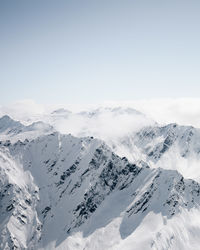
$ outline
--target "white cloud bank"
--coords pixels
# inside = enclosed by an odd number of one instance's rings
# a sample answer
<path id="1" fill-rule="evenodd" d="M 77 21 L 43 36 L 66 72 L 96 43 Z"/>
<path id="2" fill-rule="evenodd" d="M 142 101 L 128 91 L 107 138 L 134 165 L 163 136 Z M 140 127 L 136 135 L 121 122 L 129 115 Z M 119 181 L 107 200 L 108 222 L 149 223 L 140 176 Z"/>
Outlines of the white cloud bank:
<path id="1" fill-rule="evenodd" d="M 40 120 L 50 123 L 56 127 L 60 132 L 67 133 L 71 133 L 75 135 L 91 135 L 99 137 L 103 139 L 106 137 L 122 136 L 144 125 L 151 125 L 153 120 L 160 124 L 165 124 L 174 122 L 183 125 L 191 125 L 200 128 L 200 99 L 183 98 L 181 99 L 163 99 L 141 100 L 122 102 L 105 102 L 99 105 L 88 105 L 82 106 L 74 105 L 60 105 L 54 106 L 38 104 L 31 100 L 26 100 L 5 106 L 0 106 L 0 117 L 6 114 L 17 120 L 25 123 L 29 123 Z M 106 107 L 111 107 L 133 108 L 145 114 L 146 116 L 130 113 L 113 113 L 106 109 Z M 74 111 L 67 118 L 66 114 L 52 117 L 51 113 L 52 111 L 62 107 Z M 84 110 L 90 111 L 100 107 L 104 107 L 98 115 L 94 117 L 90 117 L 78 114 L 77 113 Z"/>
<path id="2" fill-rule="evenodd" d="M 157 122 L 163 124 L 169 123 L 173 123 L 174 122 L 179 124 L 180 125 L 189 125 L 200 128 L 200 98 L 181 98 L 177 99 L 158 99 L 144 100 L 130 101 L 118 103 L 114 102 L 108 102 L 103 105 L 110 105 L 127 106 L 135 108 L 135 109 L 140 111 L 149 116 Z"/>
<path id="3" fill-rule="evenodd" d="M 82 115 L 78 113 L 70 115 L 68 118 L 60 118 L 59 121 L 56 119 L 54 120 L 55 124 L 51 124 L 59 131 L 63 133 L 70 133 L 77 136 L 92 136 L 103 139 L 109 139 L 123 136 L 128 134 L 141 128 L 141 127 L 155 124 L 155 122 L 142 114 L 132 113 L 131 114 L 124 112 L 126 113 L 115 112 L 111 109 L 107 110 L 108 109 L 101 109 L 100 113 L 96 115 L 91 117 L 88 114 Z"/>

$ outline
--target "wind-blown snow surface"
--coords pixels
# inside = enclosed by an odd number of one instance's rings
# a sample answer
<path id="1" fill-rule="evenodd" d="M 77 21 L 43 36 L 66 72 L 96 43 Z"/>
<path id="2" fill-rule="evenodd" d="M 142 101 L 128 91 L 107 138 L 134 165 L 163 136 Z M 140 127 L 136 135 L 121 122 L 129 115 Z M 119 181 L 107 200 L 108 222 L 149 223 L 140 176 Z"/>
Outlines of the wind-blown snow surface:
<path id="1" fill-rule="evenodd" d="M 83 250 L 122 249 L 138 250 L 143 249 L 198 249 L 200 242 L 200 185 L 196 181 L 185 178 L 175 170 L 163 169 L 157 165 L 166 154 L 166 161 L 170 159 L 170 155 L 175 152 L 173 157 L 179 156 L 188 159 L 195 157 L 198 161 L 199 147 L 198 142 L 199 131 L 191 127 L 180 127 L 175 124 L 162 127 L 156 125 L 143 128 L 130 136 L 117 139 L 118 147 L 120 142 L 125 151 L 130 149 L 130 154 L 136 154 L 130 163 L 126 157 L 120 157 L 108 146 L 103 141 L 90 136 L 81 138 L 61 134 L 45 123 L 39 123 L 39 126 L 32 125 L 26 126 L 7 117 L 3 117 L 0 121 L 0 131 L 1 135 L 0 152 L 0 249 L 79 249 Z M 60 115 L 64 111 L 60 110 L 56 115 Z M 154 163 L 157 168 L 151 168 Z M 168 153 L 172 147 L 172 153 Z M 167 161 L 164 166 L 167 168 Z"/>

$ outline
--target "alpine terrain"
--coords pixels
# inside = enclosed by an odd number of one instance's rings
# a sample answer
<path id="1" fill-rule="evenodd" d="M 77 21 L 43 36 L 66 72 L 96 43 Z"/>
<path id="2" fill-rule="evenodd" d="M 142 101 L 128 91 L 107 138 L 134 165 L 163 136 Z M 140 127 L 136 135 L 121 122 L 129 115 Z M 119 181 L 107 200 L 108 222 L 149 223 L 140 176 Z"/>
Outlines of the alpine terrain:
<path id="1" fill-rule="evenodd" d="M 63 109 L 55 110 L 47 114 L 17 120 L 12 118 L 7 114 L 0 118 L 0 249 L 5 250 L 13 249 L 43 250 L 59 249 L 72 250 L 149 250 L 195 250 L 200 249 L 200 174 L 199 170 L 200 160 L 200 130 L 196 128 L 174 124 L 159 124 L 143 114 L 133 109 L 127 108 L 102 108 L 76 113 Z M 118 121 L 122 121 L 122 125 L 118 127 Z"/>

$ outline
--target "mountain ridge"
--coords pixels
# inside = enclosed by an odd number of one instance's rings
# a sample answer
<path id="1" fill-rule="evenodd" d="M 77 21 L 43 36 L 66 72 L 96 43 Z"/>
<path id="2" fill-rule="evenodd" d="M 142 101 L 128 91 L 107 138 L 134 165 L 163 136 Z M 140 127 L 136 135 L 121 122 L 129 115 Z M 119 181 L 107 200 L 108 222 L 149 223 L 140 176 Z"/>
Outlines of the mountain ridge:
<path id="1" fill-rule="evenodd" d="M 117 219 L 121 218 L 121 223 L 118 227 L 119 233 L 122 242 L 131 236 L 137 229 L 148 214 L 153 212 L 169 219 L 175 217 L 183 210 L 196 209 L 200 202 L 199 197 L 200 189 L 199 184 L 191 180 L 186 180 L 176 171 L 172 170 L 152 169 L 148 167 L 140 167 L 135 164 L 131 163 L 125 158 L 121 158 L 113 153 L 109 147 L 103 142 L 91 137 L 81 138 L 77 138 L 70 135 L 62 135 L 57 132 L 52 133 L 35 139 L 13 143 L 1 144 L 1 154 L 4 149 L 15 164 L 17 170 L 19 165 L 23 173 L 28 171 L 31 176 L 29 183 L 32 178 L 35 187 L 39 188 L 32 193 L 38 192 L 37 209 L 31 206 L 38 219 L 37 227 L 39 230 L 34 240 L 41 239 L 39 245 L 33 246 L 39 249 L 53 249 L 61 247 L 63 243 L 66 248 L 71 244 L 66 242 L 82 229 L 84 239 L 86 239 L 102 228 L 109 226 L 109 223 Z M 21 215 L 13 218 L 21 224 L 27 225 L 22 218 L 26 216 L 23 209 Z M 22 246 L 18 245 L 19 250 L 25 248 L 31 249 L 32 246 L 24 243 Z M 164 194 L 168 189 L 168 193 L 160 200 L 160 193 Z M 123 202 L 119 204 L 118 200 L 121 195 Z M 8 204 L 7 208 L 13 210 L 12 205 Z M 55 244 L 51 243 L 51 239 L 55 239 Z M 67 218 L 64 220 L 60 218 L 61 215 Z M 95 221 L 101 221 L 98 226 Z M 17 246 L 16 240 L 13 240 L 15 246 Z M 24 198 L 17 198 L 23 201 Z M 31 199 L 31 204 L 35 203 Z M 115 208 L 111 204 L 116 204 Z M 98 248 L 101 249 L 101 243 Z M 51 229 L 53 225 L 55 229 Z"/>
<path id="2" fill-rule="evenodd" d="M 95 250 L 106 249 L 113 250 L 122 248 L 127 249 L 195 249 L 200 243 L 198 235 L 200 228 L 198 224 L 198 219 L 185 222 L 185 218 L 200 218 L 200 187 L 199 183 L 191 179 L 184 178 L 177 170 L 161 168 L 158 164 L 154 169 L 149 154 L 153 149 L 153 156 L 160 152 L 168 157 L 168 149 L 178 142 L 182 145 L 181 150 L 189 147 L 192 154 L 195 150 L 193 141 L 197 140 L 198 130 L 192 127 L 182 127 L 175 124 L 164 126 L 144 127 L 129 138 L 135 146 L 131 154 L 137 153 L 136 148 L 144 150 L 143 155 L 146 151 L 147 158 L 140 158 L 138 154 L 134 160 L 130 161 L 124 156 L 117 155 L 114 149 L 103 141 L 90 136 L 80 138 L 69 134 L 65 135 L 58 132 L 53 128 L 40 122 L 27 126 L 23 125 L 23 131 L 13 135 L 9 133 L 2 137 L 0 143 L 0 207 L 1 211 L 0 222 L 0 249 L 80 249 Z M 4 117 L 11 125 L 16 123 L 8 117 Z M 129 147 L 128 137 L 123 138 Z M 27 127 L 33 134 L 26 134 Z M 163 149 L 168 140 L 169 148 Z M 153 147 L 148 147 L 151 142 Z"/>

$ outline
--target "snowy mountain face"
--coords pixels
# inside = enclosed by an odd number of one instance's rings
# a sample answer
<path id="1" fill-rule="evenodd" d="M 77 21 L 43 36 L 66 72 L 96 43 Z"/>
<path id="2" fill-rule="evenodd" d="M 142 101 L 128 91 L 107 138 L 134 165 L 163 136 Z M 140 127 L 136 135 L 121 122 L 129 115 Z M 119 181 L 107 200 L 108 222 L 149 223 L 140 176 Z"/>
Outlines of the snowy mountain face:
<path id="1" fill-rule="evenodd" d="M 0 119 L 0 140 L 9 140 L 13 141 L 29 139 L 33 138 L 37 138 L 38 136 L 48 134 L 54 131 L 56 130 L 50 125 L 41 121 L 34 122 L 31 124 L 27 126 L 23 125 L 21 122 L 17 121 L 15 121 L 8 116 L 6 115 L 1 118 Z"/>
<path id="2" fill-rule="evenodd" d="M 9 134 L 13 133 L 12 134 L 23 132 L 21 131 L 26 127 L 24 126 L 20 123 L 20 122 L 12 120 L 9 116 L 6 115 L 1 118 L 0 119 L 0 133 L 2 134 L 4 133 Z"/>
<path id="3" fill-rule="evenodd" d="M 90 136 L 80 138 L 68 134 L 64 135 L 57 132 L 50 126 L 41 122 L 26 126 L 7 117 L 3 117 L 0 121 L 0 130 L 1 134 L 0 151 L 0 249 L 79 249 L 83 250 L 122 249 L 128 250 L 153 249 L 198 249 L 200 242 L 199 234 L 200 230 L 200 184 L 194 180 L 185 178 L 177 170 L 163 169 L 158 165 L 165 156 L 167 160 L 179 156 L 184 159 L 192 159 L 194 155 L 198 161 L 198 139 L 199 131 L 193 128 L 183 127 L 173 124 L 162 127 L 156 126 L 146 127 L 121 141 L 121 149 L 130 147 L 130 153 L 137 155 L 130 161 L 125 157 L 119 156 L 103 141 Z M 152 168 L 153 163 L 156 168 Z"/>
<path id="4" fill-rule="evenodd" d="M 172 169 L 177 170 L 187 178 L 192 178 L 199 181 L 200 174 L 198 174 L 199 170 L 200 158 L 200 130 L 196 128 L 189 126 L 182 126 L 175 124 L 170 124 L 165 126 L 155 126 L 145 127 L 137 132 L 121 138 L 116 141 L 112 141 L 110 144 L 113 150 L 121 156 L 125 156 L 131 161 L 142 160 L 148 163 L 152 167 L 159 167 L 167 169 Z"/>
<path id="5" fill-rule="evenodd" d="M 176 124 L 169 124 L 169 125 L 162 127 L 146 128 L 141 131 L 136 135 L 137 139 L 135 141 L 136 145 L 137 145 L 141 148 L 143 148 L 143 152 L 148 155 L 148 156 L 152 161 L 157 162 L 162 156 L 166 152 L 172 148 L 170 147 L 176 146 L 181 157 L 188 157 L 193 154 L 198 155 L 200 152 L 200 130 L 192 127 L 183 126 L 179 126 Z"/>

